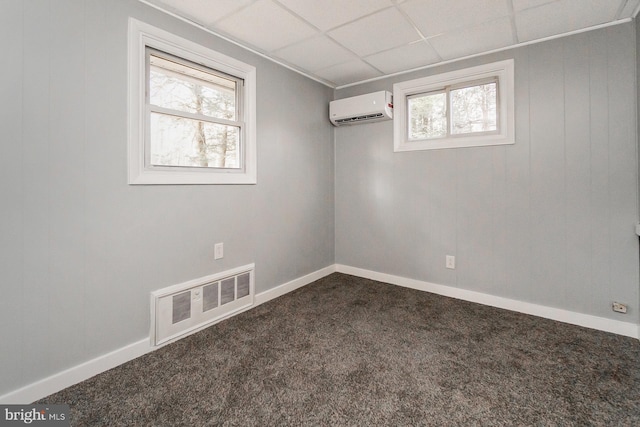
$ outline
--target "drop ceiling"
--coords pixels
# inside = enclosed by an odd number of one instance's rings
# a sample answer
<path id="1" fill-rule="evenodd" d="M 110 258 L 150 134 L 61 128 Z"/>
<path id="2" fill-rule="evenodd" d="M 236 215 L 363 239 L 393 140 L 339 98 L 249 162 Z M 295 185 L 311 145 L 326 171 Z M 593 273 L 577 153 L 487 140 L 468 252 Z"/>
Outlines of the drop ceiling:
<path id="1" fill-rule="evenodd" d="M 575 32 L 628 21 L 638 13 L 640 0 L 142 0 L 184 18 L 332 87 L 339 87 L 427 66 Z"/>

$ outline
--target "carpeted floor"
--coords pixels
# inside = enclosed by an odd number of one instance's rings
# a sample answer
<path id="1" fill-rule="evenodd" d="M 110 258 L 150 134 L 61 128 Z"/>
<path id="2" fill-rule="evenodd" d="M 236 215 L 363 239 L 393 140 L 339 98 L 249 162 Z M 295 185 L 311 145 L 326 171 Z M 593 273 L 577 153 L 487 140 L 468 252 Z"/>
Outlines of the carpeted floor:
<path id="1" fill-rule="evenodd" d="M 640 341 L 632 339 L 336 273 L 298 290 L 46 398 L 37 403 L 63 403 L 70 404 L 72 425 L 242 426 L 327 425 L 373 426 L 426 425 L 591 425 L 622 426 L 640 425 Z"/>

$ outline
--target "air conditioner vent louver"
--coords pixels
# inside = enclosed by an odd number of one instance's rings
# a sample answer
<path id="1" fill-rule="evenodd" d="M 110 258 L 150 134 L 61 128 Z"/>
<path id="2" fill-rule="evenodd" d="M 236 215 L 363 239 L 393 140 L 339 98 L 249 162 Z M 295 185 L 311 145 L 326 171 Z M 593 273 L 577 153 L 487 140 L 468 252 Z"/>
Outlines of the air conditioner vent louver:
<path id="1" fill-rule="evenodd" d="M 341 124 L 352 122 L 367 120 L 368 120 L 385 117 L 382 113 L 378 113 L 376 114 L 372 114 L 368 115 L 349 118 L 336 120 L 336 123 Z"/>
<path id="2" fill-rule="evenodd" d="M 152 345 L 157 345 L 165 343 L 201 329 L 253 305 L 254 295 L 253 264 L 231 270 L 215 275 L 205 277 L 152 292 L 151 297 L 151 337 Z"/>
<path id="3" fill-rule="evenodd" d="M 333 101 L 331 101 L 329 106 L 331 122 L 336 126 L 358 124 L 368 122 L 373 122 L 385 120 L 389 120 L 393 118 L 393 105 L 392 94 L 388 91 L 380 91 L 372 93 Z"/>

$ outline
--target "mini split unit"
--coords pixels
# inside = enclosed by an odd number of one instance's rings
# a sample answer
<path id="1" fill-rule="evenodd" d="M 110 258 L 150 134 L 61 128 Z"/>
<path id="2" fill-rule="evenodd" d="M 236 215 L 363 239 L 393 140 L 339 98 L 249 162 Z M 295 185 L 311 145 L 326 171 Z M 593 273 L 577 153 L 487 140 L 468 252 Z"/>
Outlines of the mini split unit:
<path id="1" fill-rule="evenodd" d="M 387 91 L 381 91 L 338 100 L 330 102 L 330 121 L 336 126 L 358 124 L 378 121 L 389 120 L 393 118 L 393 101 L 391 92 Z"/>

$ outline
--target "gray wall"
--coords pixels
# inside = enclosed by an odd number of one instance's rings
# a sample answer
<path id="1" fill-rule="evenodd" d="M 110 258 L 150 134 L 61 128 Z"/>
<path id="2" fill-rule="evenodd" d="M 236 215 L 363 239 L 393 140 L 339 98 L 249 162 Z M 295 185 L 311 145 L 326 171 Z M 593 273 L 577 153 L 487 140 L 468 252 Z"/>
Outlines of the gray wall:
<path id="1" fill-rule="evenodd" d="M 638 108 L 638 99 L 640 99 L 640 28 L 640 24 L 636 18 L 635 22 L 636 38 L 636 79 L 637 77 L 636 86 L 636 101 L 637 125 L 638 153 L 638 159 L 639 171 L 640 169 L 640 108 Z M 638 208 L 640 212 L 640 174 L 639 172 L 638 190 L 639 194 L 638 196 L 639 204 Z M 639 294 L 638 307 L 640 307 L 640 296 Z"/>
<path id="2" fill-rule="evenodd" d="M 628 322 L 638 322 L 639 281 L 638 240 L 633 228 L 638 219 L 638 178 L 636 134 L 636 40 L 634 23 L 629 23 L 336 91 L 339 98 L 385 89 L 392 90 L 392 83 L 507 58 L 515 59 L 516 145 L 393 153 L 392 121 L 336 129 L 336 263 Z M 630 304 L 627 316 L 611 312 L 612 300 Z M 445 254 L 456 255 L 456 270 L 445 269 Z"/>
<path id="3" fill-rule="evenodd" d="M 0 67 L 2 150 L 3 166 L 0 170 L 0 280 L 2 291 L 0 302 L 1 343 L 0 360 L 0 395 L 148 336 L 149 324 L 149 292 L 160 288 L 249 263 L 256 262 L 256 286 L 258 293 L 334 263 L 334 170 L 333 131 L 327 119 L 327 105 L 334 91 L 133 0 L 10 0 L 0 2 L 0 47 L 4 65 Z M 258 79 L 258 185 L 251 186 L 127 186 L 127 23 L 128 15 L 163 28 L 256 66 Z M 213 261 L 213 245 L 217 242 L 225 243 L 225 259 Z"/>

